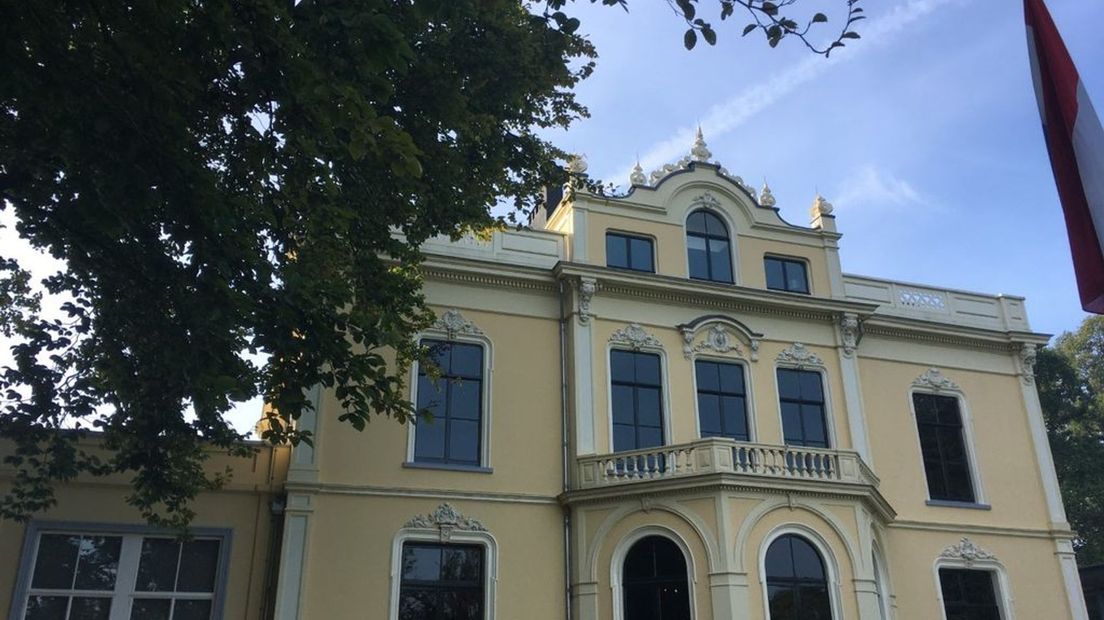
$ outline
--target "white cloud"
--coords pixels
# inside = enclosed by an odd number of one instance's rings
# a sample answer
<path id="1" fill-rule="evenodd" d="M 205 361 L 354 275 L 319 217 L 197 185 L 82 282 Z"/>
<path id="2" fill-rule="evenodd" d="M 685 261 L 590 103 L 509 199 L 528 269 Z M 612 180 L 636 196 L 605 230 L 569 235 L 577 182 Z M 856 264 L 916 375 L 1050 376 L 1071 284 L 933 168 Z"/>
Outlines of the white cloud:
<path id="1" fill-rule="evenodd" d="M 726 101 L 713 105 L 702 117 L 701 125 L 707 140 L 728 134 L 765 109 L 838 64 L 852 60 L 864 52 L 889 43 L 902 30 L 941 7 L 958 0 L 910 0 L 877 19 L 872 17 L 862 30 L 864 43 L 841 50 L 828 58 L 810 54 L 765 82 L 754 85 Z M 683 127 L 650 148 L 638 159 L 646 172 L 676 160 L 687 152 L 695 131 L 695 127 Z M 627 179 L 635 161 L 617 169 L 614 174 L 600 175 L 604 179 Z"/>
<path id="2" fill-rule="evenodd" d="M 834 197 L 829 197 L 830 201 L 845 212 L 853 212 L 861 208 L 868 207 L 882 210 L 899 208 L 922 204 L 928 204 L 928 200 L 909 182 L 880 170 L 871 164 L 862 167 L 845 181 Z"/>

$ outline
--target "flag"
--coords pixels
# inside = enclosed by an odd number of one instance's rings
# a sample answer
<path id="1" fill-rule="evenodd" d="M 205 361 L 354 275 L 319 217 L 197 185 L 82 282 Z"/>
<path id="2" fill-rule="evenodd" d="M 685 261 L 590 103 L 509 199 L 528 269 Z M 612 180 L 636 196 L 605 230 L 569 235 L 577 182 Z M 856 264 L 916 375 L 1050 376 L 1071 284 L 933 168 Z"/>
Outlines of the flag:
<path id="1" fill-rule="evenodd" d="M 1074 65 L 1043 0 L 1025 0 L 1025 16 L 1032 75 L 1053 172 L 1064 214 L 1081 303 L 1084 310 L 1104 315 L 1104 186 L 1104 132 Z"/>

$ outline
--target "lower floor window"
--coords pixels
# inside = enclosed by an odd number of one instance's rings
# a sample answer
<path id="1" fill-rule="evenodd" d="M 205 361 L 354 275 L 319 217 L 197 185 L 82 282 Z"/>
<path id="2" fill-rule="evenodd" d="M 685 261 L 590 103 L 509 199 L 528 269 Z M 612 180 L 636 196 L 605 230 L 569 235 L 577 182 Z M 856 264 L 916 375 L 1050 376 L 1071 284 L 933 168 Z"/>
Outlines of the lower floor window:
<path id="1" fill-rule="evenodd" d="M 184 541 L 176 538 L 135 534 L 85 533 L 62 531 L 40 531 L 36 536 L 33 560 L 22 619 L 29 620 L 204 620 L 212 618 L 220 568 L 222 538 L 197 537 Z"/>
<path id="2" fill-rule="evenodd" d="M 797 535 L 788 534 L 780 537 L 770 544 L 765 559 L 765 568 L 770 620 L 832 620 L 831 605 L 826 570 L 820 554 L 810 542 Z"/>
<path id="3" fill-rule="evenodd" d="M 477 545 L 441 544 L 408 542 L 403 545 L 401 565 L 401 581 L 398 620 L 481 620 L 485 617 L 484 608 L 485 595 L 484 586 L 484 548 Z"/>
<path id="4" fill-rule="evenodd" d="M 983 570 L 940 568 L 939 575 L 945 613 L 947 620 L 1002 620 L 996 592 L 995 573 Z"/>

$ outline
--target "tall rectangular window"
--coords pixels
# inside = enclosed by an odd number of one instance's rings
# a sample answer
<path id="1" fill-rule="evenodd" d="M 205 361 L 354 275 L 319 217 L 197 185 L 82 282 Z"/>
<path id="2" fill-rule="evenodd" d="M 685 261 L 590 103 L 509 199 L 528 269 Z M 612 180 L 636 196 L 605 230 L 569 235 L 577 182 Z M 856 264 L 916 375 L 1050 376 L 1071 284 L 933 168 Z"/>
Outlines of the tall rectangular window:
<path id="1" fill-rule="evenodd" d="M 952 396 L 921 393 L 913 393 L 913 402 L 916 415 L 921 449 L 930 499 L 974 503 L 975 498 L 958 399 Z"/>
<path id="2" fill-rule="evenodd" d="M 655 447 L 664 445 L 661 366 L 659 355 L 649 353 L 617 350 L 610 352 L 613 443 L 615 452 Z"/>
<path id="3" fill-rule="evenodd" d="M 403 544 L 401 571 L 401 579 L 398 616 L 399 620 L 483 620 L 485 595 L 484 588 L 484 548 L 478 545 L 419 543 L 408 542 Z"/>
<path id="4" fill-rule="evenodd" d="M 829 448 L 829 443 L 826 422 L 825 401 L 822 380 L 820 372 L 780 368 L 777 372 L 777 377 L 783 426 L 784 441 L 788 445 L 822 448 Z"/>
<path id="5" fill-rule="evenodd" d="M 750 437 L 746 408 L 746 390 L 742 365 L 737 364 L 698 360 L 695 363 L 696 384 L 700 433 L 702 437 L 725 437 L 741 441 L 748 441 Z"/>
<path id="6" fill-rule="evenodd" d="M 651 239 L 618 233 L 606 233 L 606 252 L 607 266 L 616 268 L 655 273 L 653 243 Z"/>
<path id="7" fill-rule="evenodd" d="M 1002 620 L 994 580 L 995 575 L 992 571 L 961 569 L 939 568 L 939 575 L 945 613 L 947 620 Z"/>
<path id="8" fill-rule="evenodd" d="M 768 256 L 764 259 L 766 278 L 767 289 L 809 294 L 809 290 L 806 266 L 803 261 L 792 259 L 786 259 Z"/>
<path id="9" fill-rule="evenodd" d="M 424 340 L 422 344 L 430 348 L 432 358 L 441 373 L 435 381 L 424 366 L 419 368 L 416 406 L 420 410 L 427 410 L 432 418 L 418 420 L 415 432 L 414 462 L 481 466 L 481 444 L 482 430 L 484 351 L 481 345 L 433 340 Z"/>
<path id="10" fill-rule="evenodd" d="M 205 620 L 213 617 L 215 600 L 219 582 L 222 539 L 198 536 L 184 542 L 174 538 L 104 532 L 51 531 L 38 534 L 35 541 L 34 557 L 22 616 L 23 620 L 105 620 L 117 618 L 152 618 L 168 620 Z"/>

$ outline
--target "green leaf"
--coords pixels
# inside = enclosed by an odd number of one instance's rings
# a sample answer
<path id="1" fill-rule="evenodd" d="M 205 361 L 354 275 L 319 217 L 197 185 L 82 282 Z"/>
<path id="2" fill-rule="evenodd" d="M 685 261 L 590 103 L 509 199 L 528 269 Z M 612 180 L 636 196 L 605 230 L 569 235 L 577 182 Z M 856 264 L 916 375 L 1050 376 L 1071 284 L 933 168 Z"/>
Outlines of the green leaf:
<path id="1" fill-rule="evenodd" d="M 851 39 L 859 39 L 861 38 L 859 34 L 855 32 L 845 32 L 842 36 L 842 38 Z"/>
<path id="2" fill-rule="evenodd" d="M 753 23 L 754 24 L 749 24 L 743 29 L 742 36 L 745 36 L 759 27 L 758 25 Z"/>
<path id="3" fill-rule="evenodd" d="M 813 23 L 823 23 L 829 21 L 826 15 L 822 13 L 816 13 L 813 17 L 811 21 Z"/>
<path id="4" fill-rule="evenodd" d="M 763 2 L 760 8 L 762 12 L 772 17 L 778 14 L 778 9 L 777 5 L 772 2 Z"/>
<path id="5" fill-rule="evenodd" d="M 715 32 L 712 28 L 707 25 L 707 26 L 703 28 L 702 33 L 703 37 L 709 45 L 714 46 L 717 40 L 717 36 Z"/>
<path id="6" fill-rule="evenodd" d="M 683 14 L 686 20 L 693 20 L 696 14 L 696 9 L 691 0 L 676 0 L 676 4 Z"/>
<path id="7" fill-rule="evenodd" d="M 688 29 L 684 35 L 684 45 L 687 50 L 692 50 L 695 46 L 697 42 L 697 32 L 693 29 Z"/>

